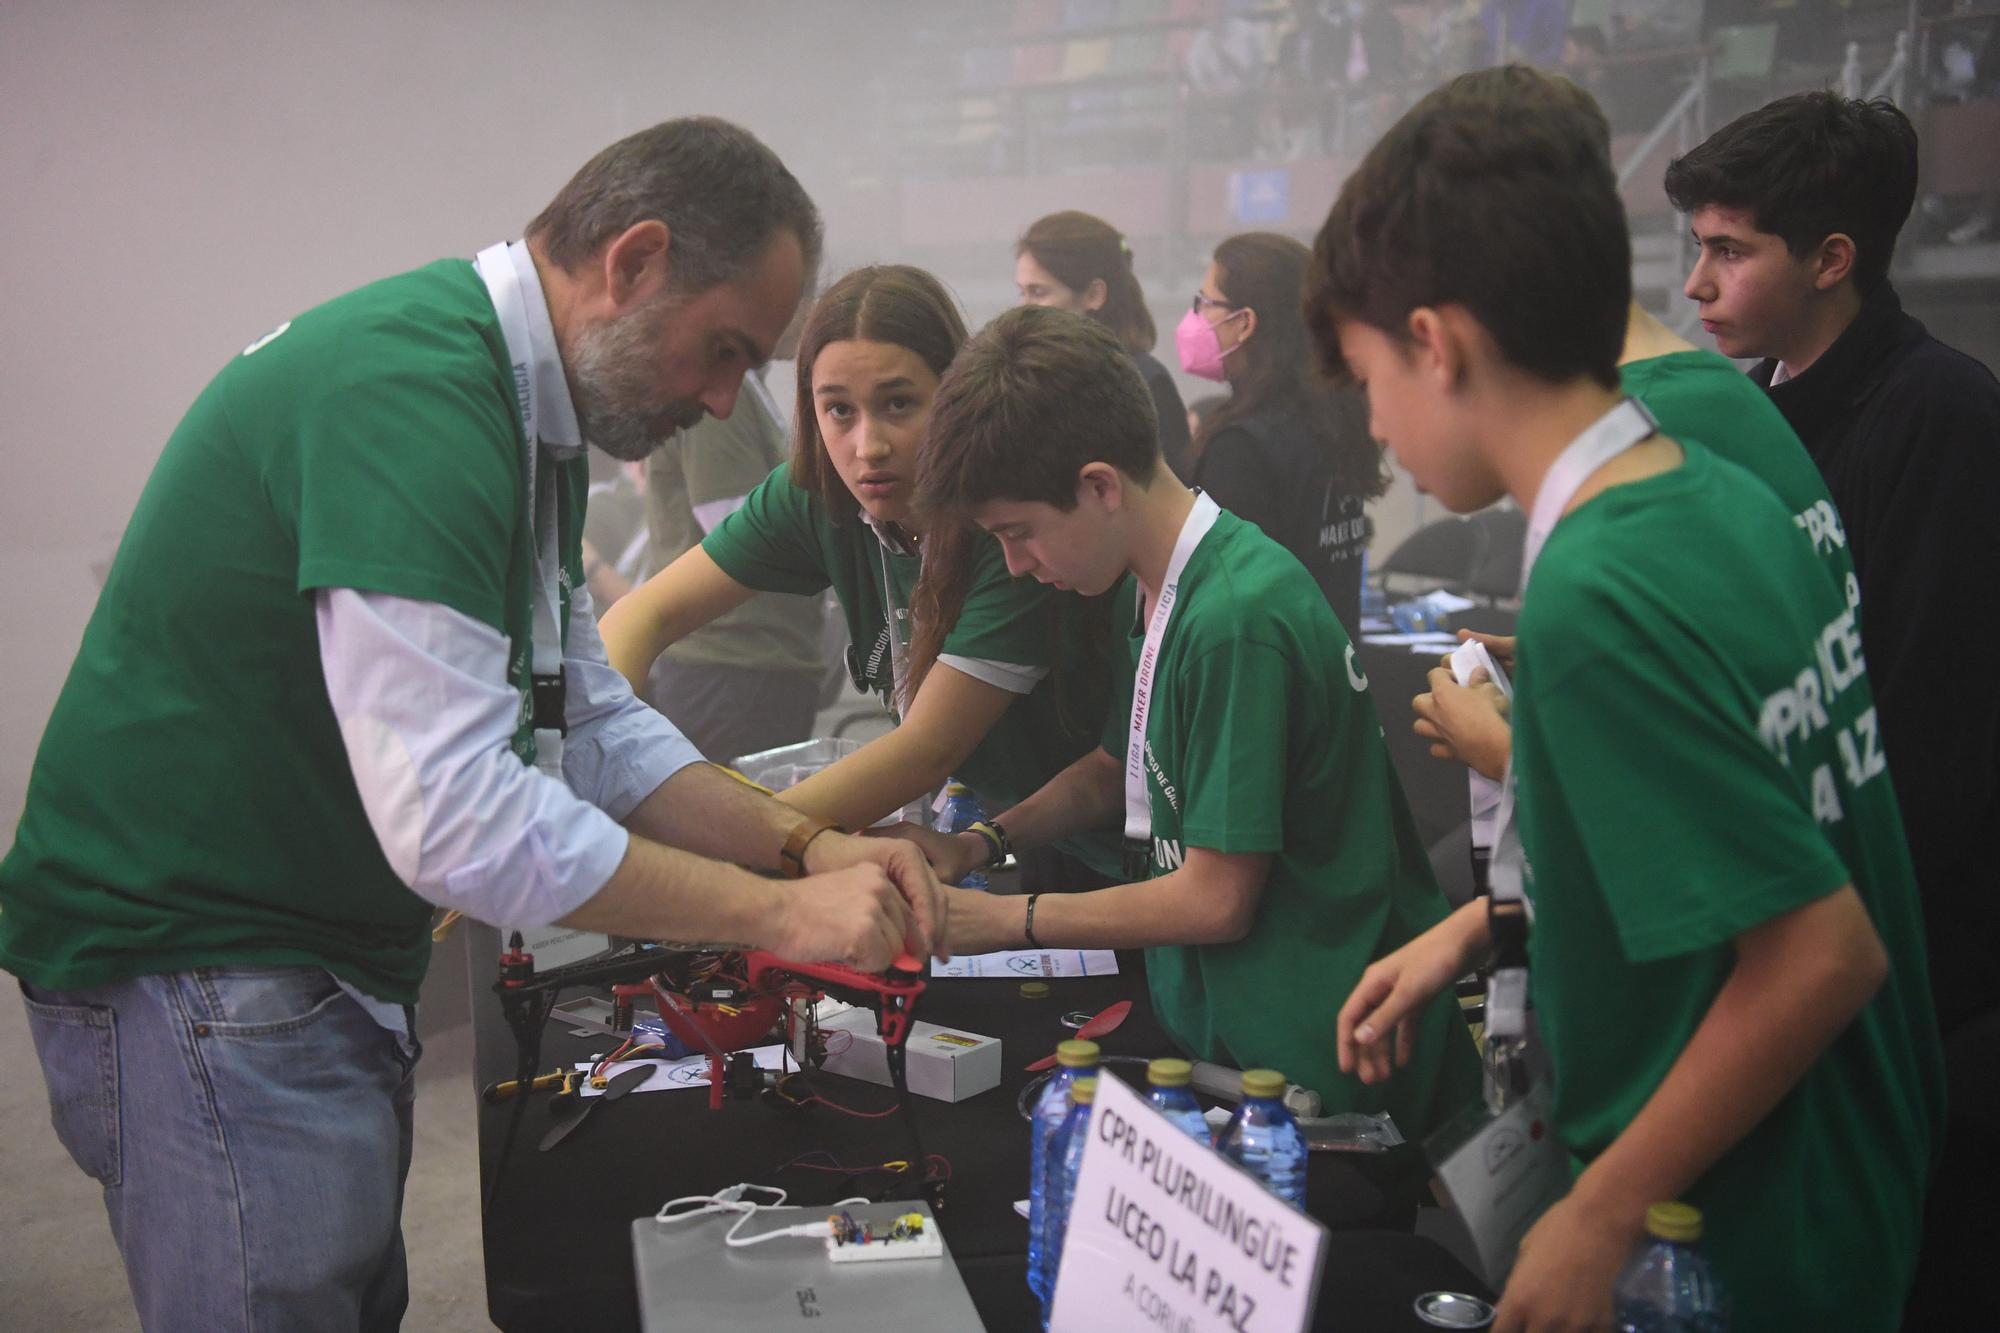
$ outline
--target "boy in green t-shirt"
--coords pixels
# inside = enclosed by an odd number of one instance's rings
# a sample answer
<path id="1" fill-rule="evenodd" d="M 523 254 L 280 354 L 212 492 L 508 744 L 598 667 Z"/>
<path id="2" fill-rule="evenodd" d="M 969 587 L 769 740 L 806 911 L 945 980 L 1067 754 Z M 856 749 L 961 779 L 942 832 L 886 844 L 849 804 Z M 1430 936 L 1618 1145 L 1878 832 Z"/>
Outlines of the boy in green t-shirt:
<path id="1" fill-rule="evenodd" d="M 1531 516 L 1514 710 L 1518 832 L 1527 862 L 1530 991 L 1554 1068 L 1553 1125 L 1578 1170 L 1571 1188 L 1524 1236 L 1494 1329 L 1607 1327 L 1613 1286 L 1652 1202 L 1685 1197 L 1707 1212 L 1704 1245 L 1734 1297 L 1737 1328 L 1895 1329 L 1912 1268 L 1941 1107 L 1941 1074 L 1912 875 L 1879 742 L 1854 613 L 1770 489 L 1695 443 L 1668 438 L 1620 391 L 1617 364 L 1629 298 L 1630 253 L 1614 175 L 1588 131 L 1538 93 L 1550 76 L 1513 66 L 1465 76 L 1430 95 L 1390 130 L 1348 182 L 1318 239 L 1309 311 L 1326 358 L 1366 384 L 1374 429 L 1422 485 L 1459 511 L 1511 494 Z M 1403 1017 L 1482 958 L 1493 935 L 1477 902 L 1367 972 L 1337 1017 L 1341 1065 L 1377 1083 L 1417 1049 Z"/>
<path id="2" fill-rule="evenodd" d="M 1333 1030 L 1319 988 L 1346 988 L 1369 963 L 1442 920 L 1446 910 L 1393 772 L 1353 649 L 1311 576 L 1285 549 L 1184 486 L 1161 464 L 1148 390 L 1112 336 L 1087 319 L 1058 310 L 1024 306 L 1001 316 L 967 344 L 940 385 L 918 465 L 919 505 L 929 514 L 968 518 L 997 538 L 1010 572 L 1092 596 L 1120 587 L 1124 652 L 1103 744 L 981 830 L 948 837 L 909 829 L 948 879 L 981 862 L 1089 829 L 1125 827 L 1128 882 L 1083 893 L 1017 896 L 953 893 L 949 912 L 955 946 L 969 952 L 1009 947 L 1146 947 L 1154 1005 L 1165 1027 L 1195 1056 L 1243 1067 L 1268 1066 L 1321 1093 L 1328 1111 L 1391 1111 L 1405 1136 L 1416 1139 L 1476 1098 L 1477 1060 L 1452 996 L 1438 996 L 1419 1016 L 1425 1048 L 1408 1086 L 1371 1089 L 1333 1065 Z"/>

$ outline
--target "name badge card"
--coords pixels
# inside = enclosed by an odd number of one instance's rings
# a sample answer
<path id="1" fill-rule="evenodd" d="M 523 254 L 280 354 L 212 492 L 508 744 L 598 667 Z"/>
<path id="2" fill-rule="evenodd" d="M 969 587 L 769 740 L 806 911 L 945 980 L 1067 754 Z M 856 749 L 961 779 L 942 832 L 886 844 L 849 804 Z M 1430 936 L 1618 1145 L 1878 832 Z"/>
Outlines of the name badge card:
<path id="1" fill-rule="evenodd" d="M 1538 1083 L 1499 1115 L 1482 1117 L 1479 1127 L 1452 1152 L 1432 1155 L 1435 1166 L 1473 1240 L 1485 1277 L 1495 1290 L 1503 1289 L 1521 1239 L 1541 1214 L 1567 1193 L 1571 1183 L 1568 1155 L 1558 1140 L 1548 1112 L 1547 1083 Z"/>
<path id="2" fill-rule="evenodd" d="M 1297 1333 L 1309 1327 L 1326 1251 L 1328 1230 L 1265 1190 L 1253 1177 L 1161 1116 L 1119 1079 L 1101 1077 L 1073 1198 L 1052 1305 L 1050 1330 L 1090 1330 L 1094 1333 Z"/>

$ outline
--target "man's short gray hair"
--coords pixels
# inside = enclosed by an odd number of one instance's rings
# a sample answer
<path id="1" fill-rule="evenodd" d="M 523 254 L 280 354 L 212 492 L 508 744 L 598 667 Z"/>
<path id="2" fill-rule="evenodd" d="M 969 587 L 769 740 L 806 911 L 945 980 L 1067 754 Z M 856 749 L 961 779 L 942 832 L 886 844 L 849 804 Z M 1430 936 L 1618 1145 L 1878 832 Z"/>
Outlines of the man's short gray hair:
<path id="1" fill-rule="evenodd" d="M 740 275 L 782 229 L 798 237 L 808 275 L 817 267 L 823 234 L 820 214 L 798 181 L 770 149 L 745 129 L 717 117 L 692 117 L 667 121 L 618 141 L 592 158 L 529 225 L 526 233 L 554 263 L 571 272 L 632 226 L 657 219 L 669 227 L 674 291 L 701 292 Z"/>

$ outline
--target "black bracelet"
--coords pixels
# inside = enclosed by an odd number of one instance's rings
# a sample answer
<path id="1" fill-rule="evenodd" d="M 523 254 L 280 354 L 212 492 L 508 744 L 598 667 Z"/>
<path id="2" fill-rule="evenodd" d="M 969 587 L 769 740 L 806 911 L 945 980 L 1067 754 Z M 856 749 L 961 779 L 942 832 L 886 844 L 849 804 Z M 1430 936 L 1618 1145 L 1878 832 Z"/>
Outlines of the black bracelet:
<path id="1" fill-rule="evenodd" d="M 988 853 L 984 865 L 995 866 L 1003 864 L 1011 853 L 1010 842 L 1003 828 L 989 820 L 979 820 L 967 826 L 967 831 L 979 834 L 988 846 Z"/>
<path id="2" fill-rule="evenodd" d="M 1036 907 L 1040 894 L 1036 893 L 1028 895 L 1024 931 L 1025 940 L 1030 947 L 1040 949 L 1044 947 L 1036 937 L 1034 932 L 1033 925 Z"/>

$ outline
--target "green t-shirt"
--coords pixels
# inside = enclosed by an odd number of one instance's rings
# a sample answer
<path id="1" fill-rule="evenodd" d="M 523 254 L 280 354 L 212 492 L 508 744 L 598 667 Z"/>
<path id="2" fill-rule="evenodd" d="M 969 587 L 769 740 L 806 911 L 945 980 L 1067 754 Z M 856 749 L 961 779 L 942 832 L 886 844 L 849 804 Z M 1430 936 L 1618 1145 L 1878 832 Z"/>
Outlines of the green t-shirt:
<path id="1" fill-rule="evenodd" d="M 15 845 L 0 869 L 0 967 L 49 989 L 214 964 L 315 963 L 379 998 L 412 1004 L 429 959 L 428 905 L 404 885 L 385 859 L 361 803 L 322 676 L 312 592 L 340 586 L 441 603 L 509 635 L 511 679 L 525 688 L 530 651 L 529 599 L 534 557 L 522 493 L 523 458 L 509 361 L 493 306 L 471 263 L 453 259 L 370 285 L 307 312 L 243 351 L 214 378 L 168 441 L 132 517 L 38 752 Z M 582 458 L 560 466 L 570 501 L 562 520 L 566 585 L 581 581 L 579 542 L 588 479 Z M 523 726 L 514 749 L 531 761 L 533 735 Z"/>
<path id="2" fill-rule="evenodd" d="M 1735 1297 L 1737 1328 L 1894 1330 L 1916 1254 L 1925 1184 L 1940 1137 L 1943 1081 L 1915 885 L 1878 739 L 1856 617 L 1764 485 L 1685 440 L 1686 461 L 1672 472 L 1603 492 L 1560 521 L 1534 569 L 1525 601 L 1513 718 L 1520 833 L 1532 873 L 1531 991 L 1555 1069 L 1554 1116 L 1564 1143 L 1586 1163 L 1630 1123 L 1702 1022 L 1732 966 L 1734 936 L 1854 883 L 1892 962 L 1887 982 L 1781 1104 L 1701 1178 L 1686 1197 L 1706 1214 L 1704 1244 Z"/>
<path id="3" fill-rule="evenodd" d="M 729 418 L 708 418 L 675 434 L 647 460 L 646 516 L 651 531 L 650 570 L 660 571 L 704 539 L 697 508 L 742 497 L 762 483 L 785 458 L 783 430 L 765 406 L 760 390 L 746 383 Z M 717 666 L 768 671 L 821 671 L 822 606 L 818 598 L 764 593 L 727 612 L 664 650 L 669 661 L 692 666 Z"/>
<path id="4" fill-rule="evenodd" d="M 963 609 L 942 647 L 942 655 L 1049 671 L 1029 693 L 1018 695 L 953 776 L 972 788 L 987 811 L 997 813 L 1024 799 L 1090 749 L 1096 739 L 1091 726 L 1070 718 L 1080 711 L 1058 698 L 1058 687 L 1084 697 L 1092 670 L 1088 645 L 1059 632 L 1059 593 L 1034 581 L 1009 577 L 998 543 L 982 532 Z M 893 622 L 906 647 L 911 633 L 906 613 L 920 570 L 920 556 L 892 554 L 860 517 L 834 523 L 817 496 L 792 482 L 789 463 L 780 466 L 704 539 L 702 547 L 734 581 L 759 591 L 810 594 L 832 587 L 846 619 L 857 686 L 889 699 L 894 688 Z M 1118 836 L 1109 831 L 1066 841 L 1062 846 L 1105 874 L 1116 873 L 1120 858 Z"/>
<path id="5" fill-rule="evenodd" d="M 1629 363 L 1619 367 L 1624 391 L 1646 405 L 1665 434 L 1677 440 L 1694 440 L 1753 475 L 1775 493 L 1833 578 L 1843 596 L 1849 596 L 1854 570 L 1844 531 L 1821 474 L 1794 431 L 1764 391 L 1730 361 L 1708 350 L 1690 350 Z"/>
<path id="6" fill-rule="evenodd" d="M 1152 834 L 1149 879 L 1179 868 L 1188 848 L 1273 855 L 1250 933 L 1231 944 L 1152 947 L 1146 954 L 1154 1008 L 1167 1030 L 1197 1057 L 1242 1068 L 1269 1067 L 1320 1093 L 1327 1113 L 1388 1110 L 1407 1139 L 1418 1140 L 1477 1097 L 1480 1077 L 1474 1045 L 1452 994 L 1443 993 L 1422 1012 L 1412 1065 L 1372 1088 L 1336 1067 L 1335 1014 L 1367 964 L 1441 921 L 1447 911 L 1399 785 L 1353 648 L 1314 580 L 1291 554 L 1250 523 L 1223 511 L 1188 559 L 1160 650 L 1145 737 Z M 1135 669 L 1145 630 L 1131 618 L 1135 586 L 1128 578 L 1121 602 L 1132 628 L 1103 738 L 1104 749 L 1124 765 Z"/>

